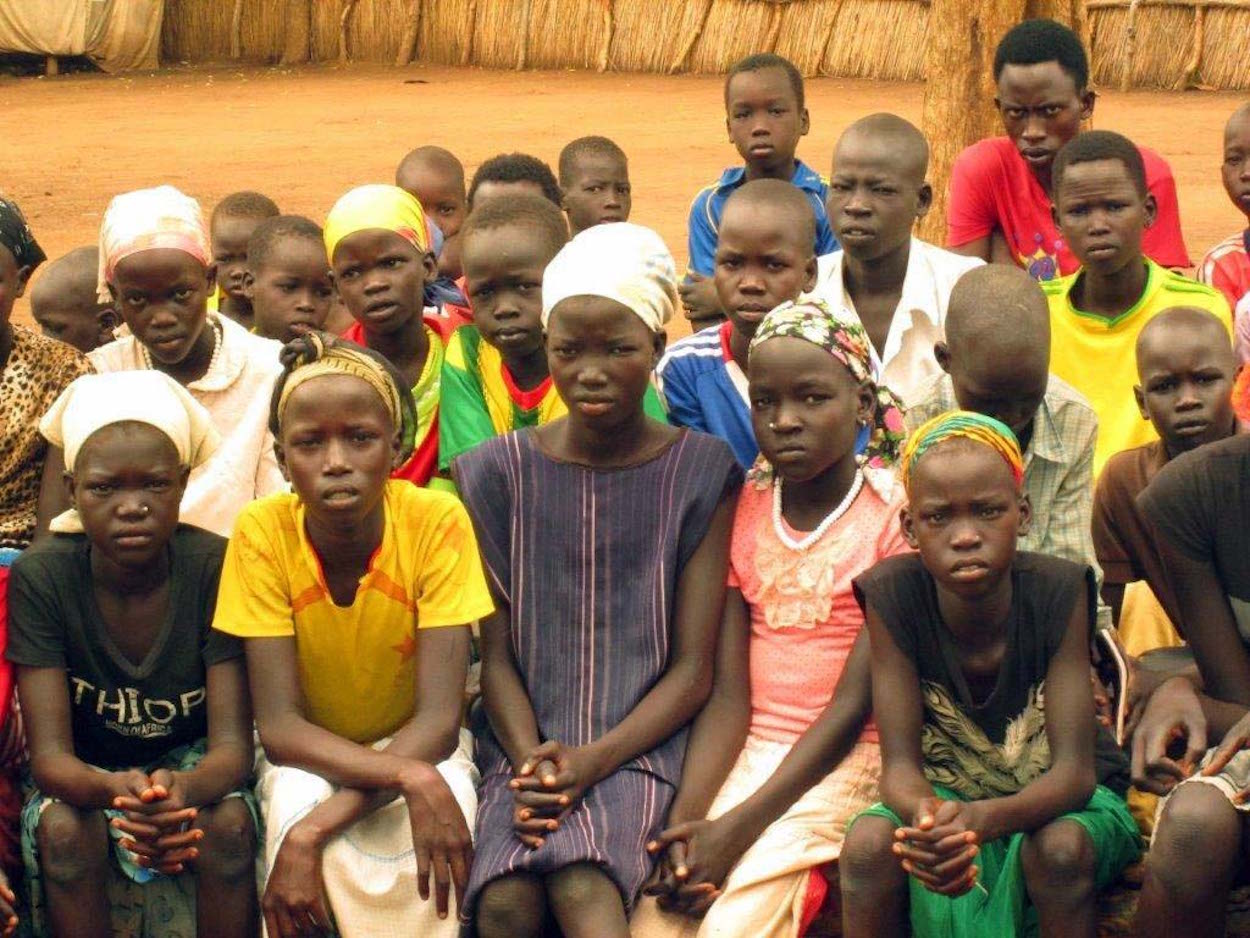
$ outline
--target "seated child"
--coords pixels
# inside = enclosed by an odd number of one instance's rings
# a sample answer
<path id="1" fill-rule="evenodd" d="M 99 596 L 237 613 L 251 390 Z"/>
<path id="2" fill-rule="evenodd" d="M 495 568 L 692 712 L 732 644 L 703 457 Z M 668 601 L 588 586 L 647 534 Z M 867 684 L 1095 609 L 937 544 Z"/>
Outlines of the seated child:
<path id="1" fill-rule="evenodd" d="M 912 236 L 913 225 L 928 212 L 932 194 L 926 178 L 929 147 L 919 129 L 896 115 L 882 113 L 859 119 L 842 134 L 835 150 L 827 204 L 829 219 L 842 248 L 820 258 L 817 291 L 841 319 L 860 322 L 870 338 L 876 377 L 907 400 L 924 380 L 939 372 L 931 350 L 941 338 L 951 289 L 962 274 L 983 262 L 946 251 Z"/>
<path id="2" fill-rule="evenodd" d="M 179 522 L 179 506 L 190 471 L 208 459 L 219 442 L 208 413 L 173 378 L 151 370 L 81 377 L 68 387 L 43 418 L 39 429 L 62 450 L 74 508 L 53 520 L 55 535 L 34 545 L 14 564 L 10 589 L 12 625 L 6 656 L 16 667 L 35 791 L 22 813 L 22 844 L 35 933 L 84 937 L 123 934 L 161 936 L 253 935 L 258 915 L 255 886 L 256 813 L 249 785 L 254 755 L 242 646 L 210 628 L 226 541 L 217 535 Z"/>
<path id="3" fill-rule="evenodd" d="M 460 161 L 448 150 L 435 146 L 423 146 L 413 150 L 404 157 L 396 171 L 395 185 L 407 191 L 420 201 L 426 214 L 427 219 L 437 225 L 443 237 L 443 246 L 439 256 L 439 275 L 454 281 L 462 275 L 459 232 L 468 213 L 464 169 Z"/>
<path id="4" fill-rule="evenodd" d="M 280 215 L 278 207 L 271 199 L 259 193 L 242 191 L 225 196 L 216 206 L 211 214 L 210 225 L 212 256 L 216 269 L 217 288 L 212 309 L 247 329 L 253 328 L 253 313 L 250 301 L 246 296 L 244 279 L 247 268 L 247 243 L 262 220 Z"/>
<path id="5" fill-rule="evenodd" d="M 1196 271 L 1196 279 L 1221 291 L 1234 309 L 1242 298 L 1250 293 L 1250 227 L 1242 231 L 1229 236 L 1209 251 Z M 1221 174 L 1225 190 L 1234 206 L 1243 214 L 1250 226 L 1250 102 L 1236 109 L 1225 126 Z M 1239 361 L 1250 361 L 1250 322 L 1238 319 L 1235 330 L 1235 345 Z"/>
<path id="6" fill-rule="evenodd" d="M 1123 800 L 1124 758 L 1105 731 L 1096 734 L 1088 657 L 1097 588 L 1091 568 L 1043 555 L 1017 552 L 1016 541 L 1029 524 L 1029 500 L 1022 490 L 1022 456 L 1009 427 L 979 413 L 954 410 L 920 427 L 909 437 L 900 465 L 908 502 L 902 517 L 904 536 L 919 553 L 890 558 L 854 580 L 870 636 L 874 709 L 882 750 L 881 800 L 853 821 L 842 854 L 843 933 L 849 937 L 902 935 L 933 936 L 1096 936 L 1095 896 L 1140 854 L 1137 828 Z"/>
<path id="7" fill-rule="evenodd" d="M 1138 508 L 1155 533 L 1166 579 L 1178 602 L 1178 625 L 1193 651 L 1201 678 L 1198 686 L 1186 676 L 1172 678 L 1153 692 L 1133 739 L 1133 782 L 1140 788 L 1167 796 L 1156 826 L 1133 934 L 1144 936 L 1223 936 L 1227 891 L 1246 868 L 1245 820 L 1250 804 L 1244 793 L 1250 785 L 1250 753 L 1245 750 L 1250 731 L 1250 651 L 1246 644 L 1250 628 L 1250 509 L 1245 480 L 1250 472 L 1250 435 L 1239 434 L 1178 455 L 1161 468 L 1137 500 Z"/>
<path id="8" fill-rule="evenodd" d="M 1092 405 L 1100 421 L 1093 468 L 1097 478 L 1110 455 L 1151 441 L 1157 435 L 1131 403 L 1130 390 L 1138 381 L 1133 352 L 1140 329 L 1162 310 L 1172 306 L 1193 306 L 1214 312 L 1231 330 L 1231 311 L 1219 292 L 1165 269 L 1143 254 L 1143 235 L 1156 220 L 1156 199 L 1149 190 L 1140 151 L 1126 138 L 1110 131 L 1091 131 L 1075 137 L 1056 157 L 1053 170 L 1054 215 L 1064 240 L 1082 265 L 1074 274 L 1043 283 L 1051 307 L 1051 371 L 1077 389 Z"/>
<path id="9" fill-rule="evenodd" d="M 1028 531 L 1019 539 L 1018 548 L 1092 566 L 1095 555 L 1090 532 L 1090 505 L 1093 488 L 1092 469 L 1099 422 L 1090 405 L 1069 384 L 1049 373 L 1051 330 L 1046 298 L 1037 284 L 1020 270 L 996 263 L 965 273 L 952 290 L 945 325 L 946 338 L 935 345 L 932 353 L 943 372 L 919 389 L 915 398 L 907 400 L 906 419 L 910 431 L 953 408 L 974 411 L 999 420 L 1012 430 L 1023 453 L 1023 490 L 1030 500 L 1031 516 Z"/>
<path id="10" fill-rule="evenodd" d="M 569 230 L 573 236 L 594 225 L 628 220 L 631 206 L 631 188 L 626 154 L 615 142 L 603 136 L 588 136 L 576 139 L 565 146 L 559 155 L 558 166 L 563 209 L 567 213 Z"/>
<path id="11" fill-rule="evenodd" d="M 49 263 L 32 286 L 30 300 L 31 314 L 44 336 L 61 341 L 85 353 L 114 340 L 113 331 L 121 322 L 112 303 L 99 301 L 97 295 L 98 248 L 91 246 L 76 249 Z"/>
<path id="12" fill-rule="evenodd" d="M 656 382 L 667 405 L 671 423 L 716 435 L 727 441 L 744 470 L 753 465 L 759 453 L 753 429 L 746 375 L 749 344 L 761 320 L 773 308 L 796 299 L 815 284 L 816 259 L 812 246 L 814 223 L 810 206 L 803 192 L 786 181 L 762 179 L 743 184 L 727 199 L 721 220 L 713 278 L 718 305 L 729 319 L 717 329 L 707 329 L 677 341 L 664 355 L 656 371 Z"/>
<path id="13" fill-rule="evenodd" d="M 244 639 L 257 725 L 265 753 L 256 787 L 265 821 L 266 884 L 263 907 L 270 937 L 331 933 L 351 938 L 391 934 L 454 937 L 470 859 L 476 776 L 469 733 L 459 727 L 470 645 L 469 624 L 492 610 L 470 522 L 455 497 L 388 478 L 410 448 L 413 405 L 407 389 L 379 355 L 314 332 L 284 351 L 285 369 L 273 390 L 272 423 L 280 458 L 294 490 L 254 502 L 241 515 L 226 553 L 214 628 Z"/>
<path id="14" fill-rule="evenodd" d="M 287 488 L 275 459 L 265 400 L 280 369 L 277 343 L 252 334 L 227 317 L 206 310 L 215 283 L 209 245 L 198 203 L 168 185 L 119 195 L 111 201 L 101 226 L 99 297 L 111 297 L 130 333 L 93 351 L 88 357 L 98 372 L 159 370 L 178 381 L 209 413 L 223 443 L 210 458 L 191 473 L 181 504 L 182 521 L 227 536 L 239 511 L 254 498 Z"/>
<path id="15" fill-rule="evenodd" d="M 567 418 L 493 438 L 454 462 L 453 475 L 474 523 L 499 610 L 481 623 L 483 704 L 490 724 L 479 731 L 477 760 L 483 774 L 474 861 L 465 909 L 480 938 L 540 936 L 550 919 L 567 935 L 628 938 L 627 916 L 652 866 L 643 844 L 659 834 L 681 772 L 687 726 L 709 697 L 722 604 L 732 507 L 742 476 L 727 446 L 713 437 L 668 426 L 645 416 L 643 398 L 677 300 L 674 263 L 658 234 L 627 222 L 590 228 L 573 239 L 548 266 L 543 283 L 543 310 L 553 382 L 569 409 Z"/>
<path id="16" fill-rule="evenodd" d="M 334 293 L 330 278 L 323 233 L 320 227 L 301 215 L 280 215 L 260 223 L 252 234 L 247 246 L 247 270 L 244 277 L 244 292 L 253 309 L 254 333 L 285 344 L 298 335 L 324 330 Z"/>
<path id="17" fill-rule="evenodd" d="M 557 179 L 548 165 L 540 159 L 524 153 L 499 154 L 483 162 L 473 175 L 468 192 L 469 211 L 500 195 L 511 195 L 524 191 L 544 197 L 558 207 L 562 205 L 562 195 Z"/>
<path id="18" fill-rule="evenodd" d="M 1162 311 L 1140 331 L 1135 349 L 1139 381 L 1133 392 L 1142 418 L 1150 421 L 1161 439 L 1111 456 L 1099 478 L 1093 502 L 1092 532 L 1094 545 L 1103 574 L 1102 595 L 1119 624 L 1127 588 L 1145 589 L 1146 606 L 1161 605 L 1161 615 L 1129 617 L 1118 629 L 1127 651 L 1136 656 L 1154 648 L 1181 644 L 1174 627 L 1180 616 L 1180 603 L 1169 585 L 1156 533 L 1145 520 L 1135 501 L 1163 466 L 1179 454 L 1233 435 L 1237 428 L 1232 406 L 1232 389 L 1237 367 L 1225 327 L 1210 312 L 1190 307 L 1175 307 Z"/>
<path id="19" fill-rule="evenodd" d="M 863 466 L 855 451 L 858 425 L 871 426 L 870 452 L 892 465 L 901 442 L 886 416 L 894 398 L 872 381 L 868 338 L 859 326 L 837 321 L 826 304 L 802 302 L 780 306 L 765 317 L 752 341 L 749 370 L 752 410 L 762 454 L 739 497 L 732 533 L 728 587 L 713 694 L 692 728 L 682 778 L 663 832 L 651 846 L 661 868 L 649 890 L 660 902 L 642 901 L 631 923 L 633 937 L 747 935 L 753 938 L 791 938 L 820 906 L 826 884 L 819 868 L 838 859 L 848 820 L 876 800 L 881 755 L 872 723 L 868 644 L 850 582 L 881 559 L 908 550 L 898 525 L 903 492 L 891 471 Z M 702 883 L 708 891 L 690 895 Z"/>
<path id="20" fill-rule="evenodd" d="M 1007 135 L 979 141 L 962 151 L 952 168 L 947 217 L 947 244 L 955 251 L 993 262 L 1021 266 L 1037 281 L 1073 274 L 1082 262 L 1053 219 L 1054 163 L 1058 151 L 1080 132 L 1082 121 L 1092 118 L 1096 93 L 1089 87 L 1089 62 L 1080 39 L 1070 28 L 1048 19 L 1030 19 L 1017 24 L 1004 35 L 995 52 L 993 69 L 997 90 L 995 101 Z M 1149 192 L 1156 207 L 1154 223 L 1143 233 L 1142 252 L 1164 268 L 1190 266 L 1181 231 L 1175 182 L 1168 164 L 1153 151 L 1138 147 L 1144 176 L 1143 189 Z"/>
<path id="21" fill-rule="evenodd" d="M 491 200 L 476 209 L 463 230 L 463 258 L 475 324 L 458 328 L 448 342 L 443 367 L 439 425 L 439 468 L 446 473 L 453 460 L 491 437 L 523 427 L 538 426 L 564 416 L 568 412 L 551 379 L 541 317 L 543 271 L 568 240 L 564 216 L 547 200 L 525 192 L 506 199 Z M 654 388 L 647 387 L 643 408 L 652 418 L 666 422 L 665 411 Z"/>
<path id="22" fill-rule="evenodd" d="M 829 254 L 838 247 L 826 214 L 827 184 L 817 173 L 794 156 L 800 138 L 808 133 L 809 118 L 804 99 L 804 84 L 800 72 L 790 61 L 773 53 L 751 55 L 732 66 L 725 80 L 724 93 L 727 132 L 744 165 L 726 169 L 716 183 L 701 190 L 694 198 L 689 214 L 688 231 L 689 268 L 680 290 L 685 313 L 695 331 L 725 320 L 712 279 L 722 215 L 730 195 L 748 181 L 771 178 L 790 182 L 803 192 L 814 219 L 813 254 Z"/>
<path id="23" fill-rule="evenodd" d="M 409 459 L 395 468 L 394 475 L 420 486 L 446 484 L 437 479 L 438 419 L 445 343 L 452 329 L 448 320 L 424 313 L 424 291 L 427 280 L 435 275 L 435 261 L 429 249 L 428 230 L 421 204 L 407 192 L 395 186 L 372 184 L 351 189 L 335 203 L 325 222 L 325 242 L 336 290 L 355 321 L 342 337 L 379 353 L 396 368 L 416 402 L 417 416 Z"/>

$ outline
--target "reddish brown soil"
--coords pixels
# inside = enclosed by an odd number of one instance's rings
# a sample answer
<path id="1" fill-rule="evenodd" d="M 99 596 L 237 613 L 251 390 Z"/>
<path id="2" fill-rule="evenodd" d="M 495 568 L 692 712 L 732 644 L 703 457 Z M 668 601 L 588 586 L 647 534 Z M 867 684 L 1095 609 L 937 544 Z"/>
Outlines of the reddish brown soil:
<path id="1" fill-rule="evenodd" d="M 284 209 L 321 219 L 338 194 L 361 181 L 391 181 L 396 162 L 413 146 L 434 143 L 456 151 L 470 173 L 480 161 L 502 151 L 525 150 L 553 162 L 562 145 L 574 137 L 598 132 L 616 139 L 629 154 L 634 192 L 633 220 L 656 227 L 684 263 L 686 214 L 692 195 L 736 159 L 725 132 L 719 77 L 493 71 L 414 67 L 402 70 L 357 66 L 298 69 L 186 69 L 134 76 L 77 75 L 0 81 L 0 135 L 5 149 L 0 188 L 19 200 L 50 257 L 94 240 L 101 214 L 111 194 L 168 181 L 201 199 L 207 209 L 229 191 L 246 188 L 264 191 Z M 1193 258 L 1238 226 L 1239 217 L 1225 197 L 1218 178 L 1222 124 L 1239 100 L 1234 94 L 1107 93 L 1097 106 L 1096 126 L 1122 131 L 1168 158 L 1177 179 L 1186 238 Z M 826 172 L 834 141 L 849 121 L 885 109 L 919 121 L 922 85 L 825 79 L 808 82 L 812 129 L 799 154 Z"/>

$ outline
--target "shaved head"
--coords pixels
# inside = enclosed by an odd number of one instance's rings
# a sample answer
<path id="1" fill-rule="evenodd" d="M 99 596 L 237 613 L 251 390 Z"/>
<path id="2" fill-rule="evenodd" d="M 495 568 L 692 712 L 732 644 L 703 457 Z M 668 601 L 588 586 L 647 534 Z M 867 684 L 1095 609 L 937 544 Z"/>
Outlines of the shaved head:
<path id="1" fill-rule="evenodd" d="M 771 218 L 783 217 L 787 226 L 792 231 L 796 241 L 810 248 L 814 245 L 816 234 L 814 212 L 806 196 L 798 187 L 787 181 L 775 179 L 761 179 L 747 182 L 732 193 L 726 204 L 722 215 L 721 228 L 738 217 L 743 220 L 759 218 L 762 213 Z"/>
<path id="2" fill-rule="evenodd" d="M 113 330 L 119 323 L 119 317 L 111 303 L 101 303 L 96 296 L 98 252 L 96 247 L 81 247 L 45 265 L 32 286 L 30 297 L 32 315 L 44 334 L 73 346 L 85 353 L 113 340 Z"/>
<path id="3" fill-rule="evenodd" d="M 1250 119 L 1250 100 L 1240 105 L 1232 114 L 1226 123 L 1225 132 L 1225 136 L 1228 137 L 1235 133 L 1242 125 Z"/>
<path id="4" fill-rule="evenodd" d="M 1170 350 L 1179 348 L 1188 342 L 1197 342 L 1210 350 L 1221 366 L 1227 368 L 1230 374 L 1236 369 L 1236 359 L 1227 329 L 1220 319 L 1208 311 L 1194 307 L 1177 306 L 1164 310 L 1149 321 L 1140 332 L 1136 344 L 1136 362 L 1140 374 L 1146 361 L 1166 360 Z"/>
<path id="5" fill-rule="evenodd" d="M 905 119 L 891 113 L 876 113 L 857 120 L 845 130 L 839 140 L 834 153 L 834 165 L 836 170 L 840 155 L 845 149 L 871 143 L 878 154 L 878 158 L 888 160 L 893 169 L 910 177 L 918 184 L 923 182 L 928 169 L 929 149 L 926 139 L 919 129 Z"/>
<path id="6" fill-rule="evenodd" d="M 89 246 L 76 249 L 47 264 L 32 287 L 31 296 L 32 306 L 40 306 L 54 301 L 91 310 L 96 304 L 98 261 L 98 251 L 96 247 Z"/>
<path id="7" fill-rule="evenodd" d="M 448 150 L 435 146 L 423 146 L 409 152 L 400 163 L 396 171 L 396 185 L 409 190 L 409 183 L 418 188 L 422 177 L 428 174 L 434 174 L 453 181 L 458 180 L 460 187 L 464 188 L 464 169 L 459 160 Z"/>

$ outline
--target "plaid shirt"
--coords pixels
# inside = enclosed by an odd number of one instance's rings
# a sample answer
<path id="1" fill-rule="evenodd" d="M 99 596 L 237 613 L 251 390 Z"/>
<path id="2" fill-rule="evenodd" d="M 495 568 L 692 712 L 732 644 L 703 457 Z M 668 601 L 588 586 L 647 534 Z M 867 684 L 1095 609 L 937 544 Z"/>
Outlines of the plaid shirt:
<path id="1" fill-rule="evenodd" d="M 1031 501 L 1032 521 L 1029 531 L 1019 542 L 1019 549 L 1055 556 L 1093 567 L 1101 584 L 1101 572 L 1097 564 L 1091 532 L 1093 493 L 1093 459 L 1098 426 L 1095 413 L 1079 392 L 1052 374 L 1042 404 L 1037 411 L 1032 436 L 1024 453 L 1024 489 Z M 958 408 L 950 377 L 943 373 L 929 380 L 908 403 L 905 419 L 909 431 L 943 412 Z M 1110 617 L 1100 602 L 1099 623 Z"/>

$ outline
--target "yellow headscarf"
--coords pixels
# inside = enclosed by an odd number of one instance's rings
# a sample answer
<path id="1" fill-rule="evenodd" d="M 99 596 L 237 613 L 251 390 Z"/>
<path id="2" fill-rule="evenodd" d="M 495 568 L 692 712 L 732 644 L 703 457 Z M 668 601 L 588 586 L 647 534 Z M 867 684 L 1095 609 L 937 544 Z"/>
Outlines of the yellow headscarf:
<path id="1" fill-rule="evenodd" d="M 954 438 L 964 438 L 987 446 L 996 452 L 1008 465 L 1017 489 L 1023 484 L 1023 461 L 1018 441 L 1011 429 L 996 419 L 977 412 L 953 410 L 936 416 L 915 429 L 908 438 L 900 459 L 901 480 L 905 489 L 909 490 L 914 468 L 924 454 L 935 445 Z"/>
<path id="2" fill-rule="evenodd" d="M 392 185 L 369 184 L 354 188 L 339 198 L 330 211 L 324 226 L 324 237 L 328 258 L 333 261 L 335 248 L 348 235 L 367 229 L 381 229 L 393 231 L 423 253 L 429 252 L 430 237 L 422 204 L 407 191 Z"/>

